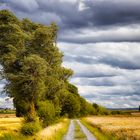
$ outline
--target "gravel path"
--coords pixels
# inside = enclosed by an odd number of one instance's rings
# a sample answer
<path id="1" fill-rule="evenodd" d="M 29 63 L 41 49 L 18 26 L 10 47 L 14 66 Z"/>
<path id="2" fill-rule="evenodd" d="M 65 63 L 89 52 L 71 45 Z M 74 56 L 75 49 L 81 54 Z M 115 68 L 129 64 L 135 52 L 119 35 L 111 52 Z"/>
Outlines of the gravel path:
<path id="1" fill-rule="evenodd" d="M 78 123 L 81 128 L 81 129 L 86 136 L 87 138 L 87 140 L 98 140 L 94 137 L 96 136 L 92 136 L 94 135 L 82 124 L 81 123 L 78 119 L 77 121 Z"/>
<path id="2" fill-rule="evenodd" d="M 79 125 L 81 129 L 82 132 L 83 130 L 83 132 L 86 136 L 87 140 L 98 140 L 94 137 L 96 136 L 92 136 L 94 135 L 82 124 L 81 123 L 79 120 L 76 120 Z M 73 120 L 71 120 L 69 128 L 67 133 L 63 140 L 74 140 L 74 128 L 75 128 Z"/>
<path id="3" fill-rule="evenodd" d="M 69 128 L 67 133 L 63 140 L 73 140 L 74 134 L 74 124 L 73 120 L 71 120 Z"/>

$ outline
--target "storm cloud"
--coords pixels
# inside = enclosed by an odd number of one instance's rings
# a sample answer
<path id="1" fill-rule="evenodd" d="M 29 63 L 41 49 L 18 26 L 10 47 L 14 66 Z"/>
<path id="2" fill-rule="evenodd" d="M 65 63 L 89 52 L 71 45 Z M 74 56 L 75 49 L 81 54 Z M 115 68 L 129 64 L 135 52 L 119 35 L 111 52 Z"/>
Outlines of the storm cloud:
<path id="1" fill-rule="evenodd" d="M 71 82 L 78 86 L 79 92 L 81 95 L 91 102 L 95 102 L 108 107 L 137 107 L 140 103 L 140 56 L 140 1 L 136 0 L 74 0 L 5 0 L 0 0 L 0 9 L 8 9 L 15 13 L 17 17 L 21 19 L 28 18 L 35 22 L 44 24 L 48 25 L 52 22 L 56 22 L 59 26 L 58 41 L 58 46 L 63 53 L 64 51 L 63 65 L 73 69 L 75 73 L 71 80 Z M 0 107 L 5 101 L 3 95 L 0 99 Z M 4 83 L 0 81 L 0 90 L 2 90 Z"/>

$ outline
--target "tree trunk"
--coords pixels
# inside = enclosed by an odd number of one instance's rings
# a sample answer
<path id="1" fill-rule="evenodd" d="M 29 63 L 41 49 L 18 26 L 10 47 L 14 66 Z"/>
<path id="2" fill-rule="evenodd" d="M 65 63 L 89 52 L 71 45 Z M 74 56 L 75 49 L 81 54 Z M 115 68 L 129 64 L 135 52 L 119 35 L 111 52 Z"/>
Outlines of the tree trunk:
<path id="1" fill-rule="evenodd" d="M 34 101 L 32 101 L 34 100 L 30 101 L 29 105 L 29 109 L 27 117 L 27 121 L 30 122 L 35 121 L 36 117 L 36 113 Z"/>

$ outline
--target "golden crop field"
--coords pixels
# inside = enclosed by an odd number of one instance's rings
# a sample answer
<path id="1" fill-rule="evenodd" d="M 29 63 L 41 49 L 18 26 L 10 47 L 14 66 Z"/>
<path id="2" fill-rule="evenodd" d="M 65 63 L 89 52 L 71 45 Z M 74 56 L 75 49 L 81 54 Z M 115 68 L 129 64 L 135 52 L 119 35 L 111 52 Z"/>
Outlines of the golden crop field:
<path id="1" fill-rule="evenodd" d="M 0 118 L 0 136 L 5 133 L 13 132 L 17 132 L 19 129 L 21 125 L 22 119 L 20 118 Z"/>
<path id="2" fill-rule="evenodd" d="M 134 117 L 136 116 L 103 116 L 99 117 L 101 116 L 93 117 L 87 117 L 86 120 L 88 122 L 92 125 L 97 127 L 98 128 L 103 132 L 107 134 L 113 134 L 119 137 L 119 138 L 123 138 L 127 140 L 140 140 L 140 116 Z"/>

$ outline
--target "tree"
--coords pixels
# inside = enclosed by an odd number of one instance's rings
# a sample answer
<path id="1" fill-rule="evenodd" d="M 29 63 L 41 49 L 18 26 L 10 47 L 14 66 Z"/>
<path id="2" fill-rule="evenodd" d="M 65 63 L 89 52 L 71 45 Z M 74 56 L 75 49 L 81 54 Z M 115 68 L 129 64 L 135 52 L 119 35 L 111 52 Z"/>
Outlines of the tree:
<path id="1" fill-rule="evenodd" d="M 40 24 L 34 23 L 27 19 L 20 20 L 13 15 L 10 11 L 5 10 L 1 10 L 0 13 L 0 66 L 2 66 L 1 73 L 3 77 L 7 80 L 7 85 L 6 83 L 5 89 L 8 95 L 14 99 L 14 105 L 16 108 L 16 115 L 25 117 L 27 123 L 30 123 L 30 125 L 25 124 L 23 128 L 25 131 L 31 129 L 29 128 L 34 122 L 38 125 L 37 117 L 40 117 L 40 121 L 47 125 L 52 122 L 54 118 L 68 114 L 69 117 L 75 117 L 84 115 L 89 114 L 93 114 L 95 108 L 92 107 L 92 105 L 79 96 L 77 87 L 70 83 L 69 82 L 69 78 L 73 75 L 73 71 L 62 66 L 62 62 L 63 54 L 59 50 L 56 43 L 57 39 L 57 34 L 58 28 L 56 24 L 52 23 L 51 25 L 47 26 Z M 32 127 L 31 133 L 34 133 L 34 128 Z"/>
<path id="2" fill-rule="evenodd" d="M 65 102 L 62 108 L 62 112 L 65 116 L 66 113 L 70 118 L 77 117 L 79 116 L 80 110 L 80 103 L 78 97 L 72 94 L 68 94 L 65 99 Z"/>
<path id="3" fill-rule="evenodd" d="M 0 63 L 4 70 L 4 77 L 7 81 L 7 84 L 5 88 L 10 97 L 14 97 L 14 104 L 17 109 L 17 116 L 24 115 L 28 118 L 27 121 L 32 121 L 37 114 L 37 109 L 36 105 L 38 101 L 51 100 L 52 102 L 56 102 L 56 98 L 60 99 L 57 94 L 59 94 L 59 90 L 66 89 L 66 83 L 68 79 L 72 74 L 72 70 L 67 69 L 61 66 L 63 54 L 59 50 L 56 45 L 57 33 L 58 27 L 53 23 L 49 26 L 34 23 L 27 19 L 21 21 L 15 17 L 12 13 L 6 10 L 2 10 L 0 13 L 0 24 L 1 22 L 0 29 Z M 27 105 L 24 108 L 25 101 Z"/>

